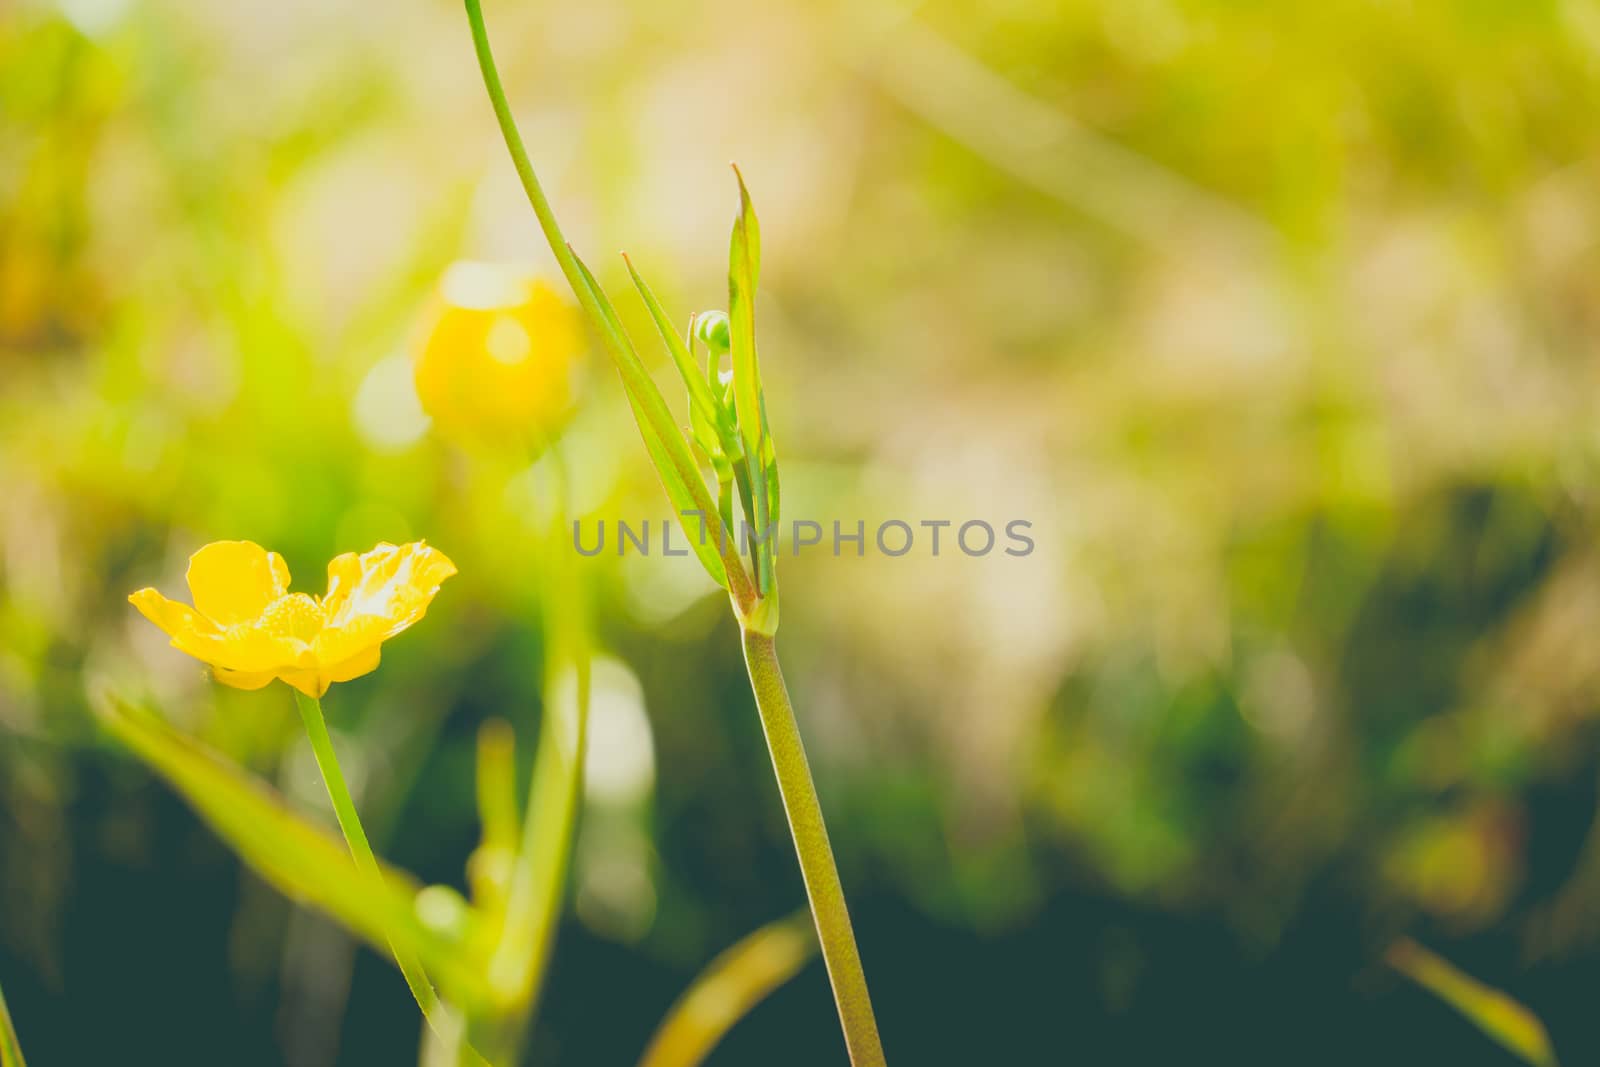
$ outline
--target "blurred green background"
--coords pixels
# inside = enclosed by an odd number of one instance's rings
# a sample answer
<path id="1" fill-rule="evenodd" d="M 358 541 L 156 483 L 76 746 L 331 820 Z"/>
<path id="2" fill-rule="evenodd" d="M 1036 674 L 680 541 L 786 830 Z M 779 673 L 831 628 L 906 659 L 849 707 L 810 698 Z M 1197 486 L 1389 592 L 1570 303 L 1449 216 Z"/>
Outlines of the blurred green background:
<path id="1" fill-rule="evenodd" d="M 487 13 L 519 119 L 573 241 L 625 293 L 614 248 L 627 247 L 676 315 L 721 304 L 736 158 L 763 215 L 763 369 L 793 518 L 1032 521 L 1033 555 L 784 558 L 783 648 L 893 1063 L 1231 1063 L 1512 1063 L 1510 1056 L 1380 964 L 1386 944 L 1408 933 L 1539 1012 L 1566 1064 L 1600 1061 L 1600 832 L 1594 820 L 1600 765 L 1600 435 L 1600 10 L 1583 0 L 1264 3 L 1188 0 L 881 5 L 494 1 Z M 0 9 L 0 974 L 30 1058 L 40 1064 L 364 1065 L 415 1062 L 416 1014 L 394 969 L 257 881 L 167 788 L 96 732 L 89 701 L 108 686 L 137 695 L 319 812 L 325 803 L 286 690 L 224 691 L 127 607 L 126 593 L 150 583 L 178 595 L 186 555 L 210 539 L 249 538 L 280 551 L 309 590 L 333 553 L 426 536 L 461 566 L 424 623 L 327 702 L 382 852 L 429 880 L 459 885 L 476 835 L 471 770 L 476 727 L 505 715 L 530 750 L 539 719 L 538 479 L 514 456 L 465 455 L 429 435 L 409 383 L 419 323 L 444 269 L 457 258 L 520 261 L 554 274 L 495 132 L 459 7 L 445 1 L 196 4 L 165 0 L 16 0 Z M 690 559 L 589 559 L 600 643 L 590 791 L 569 909 L 528 1063 L 632 1063 L 667 1006 L 711 955 L 804 899 L 725 605 Z M 614 377 L 596 355 L 562 448 L 586 519 L 668 515 Z M 843 1062 L 825 976 L 815 963 L 731 1034 L 713 1065 Z M 623 299 L 636 339 L 649 322 Z"/>

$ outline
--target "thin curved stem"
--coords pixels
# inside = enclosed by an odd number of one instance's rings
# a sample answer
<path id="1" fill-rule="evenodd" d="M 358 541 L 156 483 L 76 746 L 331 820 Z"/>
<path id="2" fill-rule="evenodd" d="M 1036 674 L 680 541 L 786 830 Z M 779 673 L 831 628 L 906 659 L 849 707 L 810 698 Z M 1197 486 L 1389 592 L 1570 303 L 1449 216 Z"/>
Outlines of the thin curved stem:
<path id="1" fill-rule="evenodd" d="M 377 887 L 383 884 L 383 875 L 362 824 L 335 752 L 319 700 L 295 690 L 296 702 L 337 819 L 360 875 Z M 409 949 L 402 947 L 392 936 L 387 940 L 397 964 L 428 1025 L 449 1048 L 457 1041 L 459 1024 L 448 1015 L 420 962 Z M 475 1065 L 485 1063 L 473 1050 L 463 1049 L 462 1062 Z"/>
<path id="2" fill-rule="evenodd" d="M 591 282 L 564 235 L 536 173 L 513 116 L 489 41 L 480 0 L 463 0 L 483 81 L 512 162 L 545 238 L 579 304 L 613 357 L 648 448 L 653 434 L 665 454 L 673 461 L 704 522 L 716 515 L 716 502 L 702 482 L 693 458 L 661 396 L 603 296 Z M 727 535 L 717 538 L 717 547 L 727 578 L 727 588 L 742 617 L 755 609 L 759 597 Z"/>
<path id="3" fill-rule="evenodd" d="M 784 807 L 794 842 L 851 1060 L 855 1067 L 882 1067 L 886 1062 L 847 906 L 805 751 L 771 635 L 747 630 L 742 633 L 745 658 Z"/>

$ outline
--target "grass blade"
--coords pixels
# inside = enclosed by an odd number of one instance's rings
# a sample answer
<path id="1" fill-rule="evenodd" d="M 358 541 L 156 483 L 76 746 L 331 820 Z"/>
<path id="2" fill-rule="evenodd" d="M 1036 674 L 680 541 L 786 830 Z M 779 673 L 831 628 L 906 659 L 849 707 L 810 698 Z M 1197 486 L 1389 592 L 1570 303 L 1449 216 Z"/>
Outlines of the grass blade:
<path id="1" fill-rule="evenodd" d="M 1386 955 L 1387 963 L 1447 1003 L 1496 1042 L 1534 1067 L 1559 1067 L 1547 1033 L 1541 1021 L 1527 1008 L 1507 995 L 1480 982 L 1410 939 L 1402 939 L 1391 946 Z"/>
<path id="2" fill-rule="evenodd" d="M 808 911 L 803 911 L 760 928 L 718 956 L 669 1010 L 641 1060 L 640 1067 L 697 1067 L 713 1050 L 725 1034 L 755 1006 L 799 972 L 818 950 L 817 936 Z"/>

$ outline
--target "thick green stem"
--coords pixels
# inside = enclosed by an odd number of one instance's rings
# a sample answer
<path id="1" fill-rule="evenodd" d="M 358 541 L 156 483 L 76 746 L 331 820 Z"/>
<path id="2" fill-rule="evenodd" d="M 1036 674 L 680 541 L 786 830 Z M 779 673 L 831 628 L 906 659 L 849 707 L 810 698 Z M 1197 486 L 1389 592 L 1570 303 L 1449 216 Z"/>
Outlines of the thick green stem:
<path id="1" fill-rule="evenodd" d="M 813 914 L 851 1060 L 855 1067 L 883 1067 L 885 1059 L 847 906 L 806 755 L 771 635 L 745 630 L 742 637 L 746 663 Z"/>
<path id="2" fill-rule="evenodd" d="M 375 897 L 382 892 L 383 875 L 362 824 L 333 747 L 319 700 L 295 690 L 296 702 L 339 824 L 361 877 L 371 881 Z M 398 966 L 429 1026 L 448 1047 L 452 1047 L 459 1035 L 459 1025 L 448 1016 L 420 962 L 412 953 L 390 937 L 389 945 Z M 480 1057 L 469 1049 L 463 1052 L 462 1061 L 471 1064 L 484 1063 Z"/>
<path id="3" fill-rule="evenodd" d="M 0 1067 L 26 1067 L 18 1038 L 2 991 L 0 991 Z"/>

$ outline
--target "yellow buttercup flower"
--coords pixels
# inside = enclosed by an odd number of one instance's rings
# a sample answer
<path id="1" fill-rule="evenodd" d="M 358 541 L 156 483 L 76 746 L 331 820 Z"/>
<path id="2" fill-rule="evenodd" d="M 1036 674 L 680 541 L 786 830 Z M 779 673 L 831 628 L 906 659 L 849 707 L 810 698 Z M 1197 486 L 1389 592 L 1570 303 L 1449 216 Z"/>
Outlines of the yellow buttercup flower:
<path id="1" fill-rule="evenodd" d="M 578 312 L 546 283 L 516 268 L 486 263 L 460 262 L 449 267 L 440 284 L 438 298 L 424 330 L 415 365 L 415 384 L 423 409 L 446 436 L 478 440 L 510 439 L 541 440 L 558 426 L 572 406 L 574 373 L 583 350 L 583 334 Z"/>
<path id="2" fill-rule="evenodd" d="M 320 698 L 331 684 L 364 675 L 379 666 L 381 644 L 422 618 L 442 582 L 457 572 L 446 556 L 421 542 L 399 546 L 383 543 L 364 554 L 346 553 L 329 562 L 327 592 L 321 597 L 287 591 L 291 576 L 282 558 L 249 541 L 220 541 L 206 546 L 192 555 L 186 577 L 194 607 L 169 599 L 150 587 L 130 595 L 130 603 L 171 637 L 171 645 L 212 666 L 217 681 L 241 689 L 258 689 L 279 678 L 309 696 Z"/>

